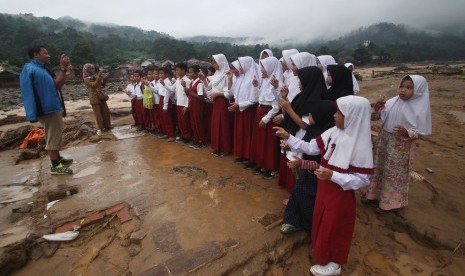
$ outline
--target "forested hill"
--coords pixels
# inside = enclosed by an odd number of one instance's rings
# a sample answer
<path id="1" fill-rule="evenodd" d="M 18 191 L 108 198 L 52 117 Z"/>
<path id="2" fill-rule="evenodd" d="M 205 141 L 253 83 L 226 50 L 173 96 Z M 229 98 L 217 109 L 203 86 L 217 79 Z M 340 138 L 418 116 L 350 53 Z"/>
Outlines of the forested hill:
<path id="1" fill-rule="evenodd" d="M 8 61 L 10 65 L 20 68 L 28 59 L 26 55 L 26 48 L 33 44 L 44 44 L 53 58 L 57 57 L 60 52 L 67 52 L 72 58 L 73 64 L 78 66 L 88 62 L 94 62 L 103 65 L 115 65 L 137 59 L 150 58 L 160 60 L 168 58 L 176 62 L 196 58 L 202 60 L 210 60 L 213 53 L 224 53 L 231 62 L 238 57 L 248 55 L 257 57 L 263 48 L 272 48 L 266 44 L 242 45 L 240 41 L 254 41 L 254 39 L 221 37 L 220 41 L 208 37 L 204 40 L 199 37 L 190 41 L 176 39 L 167 34 L 154 31 L 147 31 L 134 27 L 105 24 L 89 24 L 66 16 L 56 20 L 48 17 L 36 17 L 31 14 L 22 14 L 18 15 L 0 14 L 0 61 Z M 454 60 L 465 59 L 465 34 L 451 35 L 410 30 L 405 26 L 388 23 L 379 23 L 368 27 L 364 27 L 335 40 L 302 44 L 274 45 L 273 52 L 280 58 L 280 48 L 296 48 L 301 51 L 308 51 L 315 54 L 331 54 L 340 62 L 351 61 L 357 64 L 378 63 L 392 63 L 429 60 Z"/>

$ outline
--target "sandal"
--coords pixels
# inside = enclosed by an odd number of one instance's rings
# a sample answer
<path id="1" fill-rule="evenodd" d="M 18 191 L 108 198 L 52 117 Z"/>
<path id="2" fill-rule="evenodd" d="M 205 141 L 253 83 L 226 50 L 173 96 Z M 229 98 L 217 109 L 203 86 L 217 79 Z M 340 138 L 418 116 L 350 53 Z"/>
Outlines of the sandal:
<path id="1" fill-rule="evenodd" d="M 294 225 L 283 223 L 280 228 L 280 232 L 285 235 L 287 235 L 296 232 L 300 231 L 303 229 L 293 226 Z"/>

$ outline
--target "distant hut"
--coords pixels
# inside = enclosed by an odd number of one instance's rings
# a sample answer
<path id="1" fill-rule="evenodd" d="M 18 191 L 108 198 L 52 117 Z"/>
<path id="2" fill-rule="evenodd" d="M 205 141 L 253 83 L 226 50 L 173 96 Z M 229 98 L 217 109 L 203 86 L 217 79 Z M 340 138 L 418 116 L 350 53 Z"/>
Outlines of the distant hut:
<path id="1" fill-rule="evenodd" d="M 211 63 L 209 62 L 203 61 L 193 58 L 190 59 L 186 62 L 188 66 L 198 65 L 198 66 L 207 68 L 207 67 L 211 66 Z"/>
<path id="2" fill-rule="evenodd" d="M 0 85 L 3 86 L 17 85 L 19 83 L 19 79 L 20 73 L 14 71 L 4 66 L 0 66 Z"/>

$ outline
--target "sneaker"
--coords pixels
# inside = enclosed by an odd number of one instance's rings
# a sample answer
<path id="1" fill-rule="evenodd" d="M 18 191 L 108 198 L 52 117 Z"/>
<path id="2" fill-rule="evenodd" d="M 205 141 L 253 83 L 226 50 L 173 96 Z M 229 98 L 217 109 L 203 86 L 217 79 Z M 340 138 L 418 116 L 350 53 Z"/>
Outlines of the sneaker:
<path id="1" fill-rule="evenodd" d="M 158 137 L 161 139 L 167 139 L 170 137 L 168 135 L 162 134 L 162 135 Z"/>
<path id="2" fill-rule="evenodd" d="M 192 144 L 192 140 L 190 139 L 183 139 L 182 144 L 187 145 L 188 145 Z"/>
<path id="3" fill-rule="evenodd" d="M 199 143 L 192 148 L 195 150 L 199 150 L 204 147 L 205 147 L 205 144 L 203 143 Z"/>
<path id="4" fill-rule="evenodd" d="M 254 170 L 254 174 L 257 175 L 261 174 L 262 172 L 262 168 L 256 167 Z"/>
<path id="5" fill-rule="evenodd" d="M 153 129 L 151 130 L 150 131 L 150 135 L 154 136 L 158 133 L 155 132 L 157 131 Z"/>
<path id="6" fill-rule="evenodd" d="M 64 175 L 71 174 L 74 172 L 66 166 L 61 163 L 59 163 L 56 167 L 51 166 L 50 173 L 53 175 Z"/>
<path id="7" fill-rule="evenodd" d="M 272 174 L 271 175 L 274 177 L 278 177 L 279 175 L 279 171 L 275 171 L 270 173 Z"/>
<path id="8" fill-rule="evenodd" d="M 171 142 L 175 141 L 175 138 L 173 137 L 170 138 L 169 139 L 168 137 L 167 142 Z"/>
<path id="9" fill-rule="evenodd" d="M 175 140 L 176 143 L 182 143 L 184 140 L 184 138 L 180 137 L 176 137 Z"/>
<path id="10" fill-rule="evenodd" d="M 200 143 L 198 143 L 194 141 L 193 141 L 187 146 L 190 148 L 194 148 Z"/>
<path id="11" fill-rule="evenodd" d="M 323 276 L 338 275 L 341 273 L 341 267 L 340 265 L 333 262 L 329 262 L 328 264 L 324 265 L 315 265 L 311 266 L 310 271 L 313 275 Z"/>
<path id="12" fill-rule="evenodd" d="M 59 162 L 64 165 L 67 166 L 71 165 L 72 163 L 73 165 L 74 160 L 72 159 L 68 159 L 61 157 L 60 158 Z"/>
<path id="13" fill-rule="evenodd" d="M 264 179 L 268 180 L 273 178 L 273 176 L 269 170 L 265 170 L 263 174 L 263 179 Z"/>
<path id="14" fill-rule="evenodd" d="M 255 167 L 255 164 L 249 161 L 248 160 L 244 167 L 244 169 L 251 169 Z"/>
<path id="15" fill-rule="evenodd" d="M 222 154 L 218 151 L 216 150 L 211 153 L 211 154 L 216 157 L 222 156 L 220 155 Z"/>
<path id="16" fill-rule="evenodd" d="M 237 157 L 239 158 L 235 158 L 234 162 L 237 163 L 242 163 L 247 161 L 247 159 L 243 157 Z"/>

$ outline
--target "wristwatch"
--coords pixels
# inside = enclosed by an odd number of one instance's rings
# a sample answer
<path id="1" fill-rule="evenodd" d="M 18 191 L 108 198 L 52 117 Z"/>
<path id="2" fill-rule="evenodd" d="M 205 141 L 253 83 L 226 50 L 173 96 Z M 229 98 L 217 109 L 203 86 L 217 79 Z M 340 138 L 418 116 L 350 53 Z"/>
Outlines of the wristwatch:
<path id="1" fill-rule="evenodd" d="M 66 73 L 67 72 L 67 68 L 63 67 L 61 67 L 60 70 L 61 72 Z"/>

